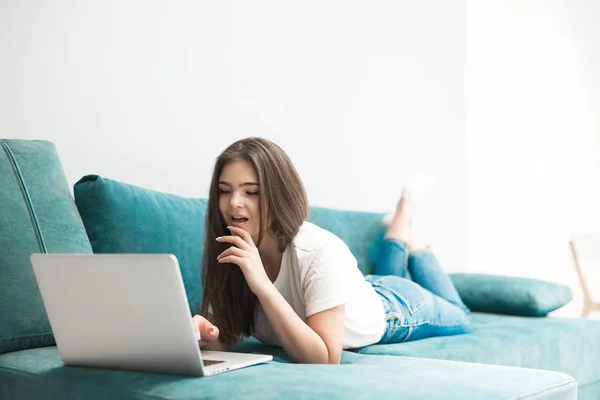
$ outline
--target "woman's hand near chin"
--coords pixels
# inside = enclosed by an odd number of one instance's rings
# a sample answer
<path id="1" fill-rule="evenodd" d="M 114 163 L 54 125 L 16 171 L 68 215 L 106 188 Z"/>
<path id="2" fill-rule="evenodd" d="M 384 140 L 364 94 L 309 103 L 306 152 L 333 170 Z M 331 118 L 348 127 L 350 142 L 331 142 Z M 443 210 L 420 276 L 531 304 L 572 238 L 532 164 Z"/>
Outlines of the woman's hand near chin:
<path id="1" fill-rule="evenodd" d="M 217 257 L 218 262 L 223 263 L 232 263 L 237 265 L 242 272 L 248 285 L 252 291 L 259 299 L 264 296 L 270 294 L 274 288 L 273 284 L 267 275 L 264 267 L 257 247 L 248 232 L 241 228 L 230 226 L 227 228 L 233 233 L 239 236 L 224 236 L 216 238 L 217 242 L 234 244 Z"/>

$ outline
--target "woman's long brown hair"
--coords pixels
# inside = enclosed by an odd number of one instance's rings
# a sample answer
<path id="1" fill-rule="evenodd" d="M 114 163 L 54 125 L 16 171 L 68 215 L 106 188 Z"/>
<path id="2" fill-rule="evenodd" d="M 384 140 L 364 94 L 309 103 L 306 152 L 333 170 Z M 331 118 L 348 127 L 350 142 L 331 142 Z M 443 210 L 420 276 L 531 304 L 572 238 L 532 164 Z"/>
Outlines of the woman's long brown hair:
<path id="1" fill-rule="evenodd" d="M 260 196 L 259 203 L 260 229 L 256 247 L 260 245 L 266 230 L 278 240 L 278 249 L 282 252 L 298 232 L 301 225 L 308 215 L 308 201 L 304 187 L 295 168 L 286 153 L 277 145 L 266 139 L 253 137 L 237 141 L 231 145 L 216 159 L 210 187 L 205 226 L 204 249 L 202 264 L 203 297 L 201 314 L 206 317 L 210 309 L 212 316 L 212 321 L 220 330 L 219 340 L 225 344 L 232 344 L 253 333 L 258 300 L 249 288 L 238 265 L 217 263 L 217 256 L 232 244 L 215 242 L 216 237 L 230 234 L 219 210 L 219 198 L 218 181 L 224 166 L 235 161 L 245 161 L 253 167 L 258 177 Z"/>

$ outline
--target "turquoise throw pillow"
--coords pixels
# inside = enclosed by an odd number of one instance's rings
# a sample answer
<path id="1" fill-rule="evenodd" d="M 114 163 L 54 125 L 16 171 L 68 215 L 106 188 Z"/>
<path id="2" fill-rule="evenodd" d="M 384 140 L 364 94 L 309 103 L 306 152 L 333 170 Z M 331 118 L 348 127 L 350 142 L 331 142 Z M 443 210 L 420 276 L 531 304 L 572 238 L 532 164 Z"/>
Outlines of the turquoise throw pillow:
<path id="1" fill-rule="evenodd" d="M 545 316 L 549 313 L 569 303 L 572 299 L 572 292 L 568 286 L 534 279 L 517 277 L 482 274 L 460 273 L 462 274 L 449 274 L 461 298 L 467 307 L 473 311 L 480 312 L 504 314 L 523 316 Z"/>
<path id="2" fill-rule="evenodd" d="M 74 203 L 55 146 L 50 142 L 0 139 L 0 354 L 12 351 L 53 345 L 55 342 L 30 261 L 31 253 L 91 253 L 91 247 L 81 220 Z"/>
<path id="3" fill-rule="evenodd" d="M 155 191 L 89 174 L 77 182 L 74 187 L 75 201 L 95 253 L 134 253 L 174 254 L 178 259 L 191 312 L 196 314 L 200 310 L 202 294 L 201 283 L 201 263 L 203 252 L 203 233 L 207 203 L 207 199 L 191 199 Z M 141 270 L 139 279 L 143 279 L 143 270 Z M 153 291 L 161 288 L 148 288 Z"/>

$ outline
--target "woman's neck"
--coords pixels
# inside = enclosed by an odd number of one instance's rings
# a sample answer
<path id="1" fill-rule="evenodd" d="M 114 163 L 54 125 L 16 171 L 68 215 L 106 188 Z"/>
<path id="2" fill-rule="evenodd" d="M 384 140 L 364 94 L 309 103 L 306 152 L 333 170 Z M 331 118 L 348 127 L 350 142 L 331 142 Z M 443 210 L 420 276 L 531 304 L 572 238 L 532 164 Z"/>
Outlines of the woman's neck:
<path id="1" fill-rule="evenodd" d="M 277 279 L 280 270 L 283 253 L 279 249 L 277 240 L 267 233 L 263 238 L 258 250 L 264 267 L 268 277 L 269 277 L 272 283 Z"/>

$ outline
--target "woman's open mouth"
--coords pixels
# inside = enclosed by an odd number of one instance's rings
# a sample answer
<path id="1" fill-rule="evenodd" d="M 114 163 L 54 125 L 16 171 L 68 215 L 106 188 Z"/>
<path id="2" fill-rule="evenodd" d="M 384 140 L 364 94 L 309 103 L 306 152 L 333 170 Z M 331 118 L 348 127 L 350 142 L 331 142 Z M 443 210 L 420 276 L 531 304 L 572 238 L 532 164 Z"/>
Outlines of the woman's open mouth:
<path id="1" fill-rule="evenodd" d="M 248 218 L 242 217 L 232 217 L 232 224 L 237 227 L 240 227 L 246 224 L 248 220 Z"/>

